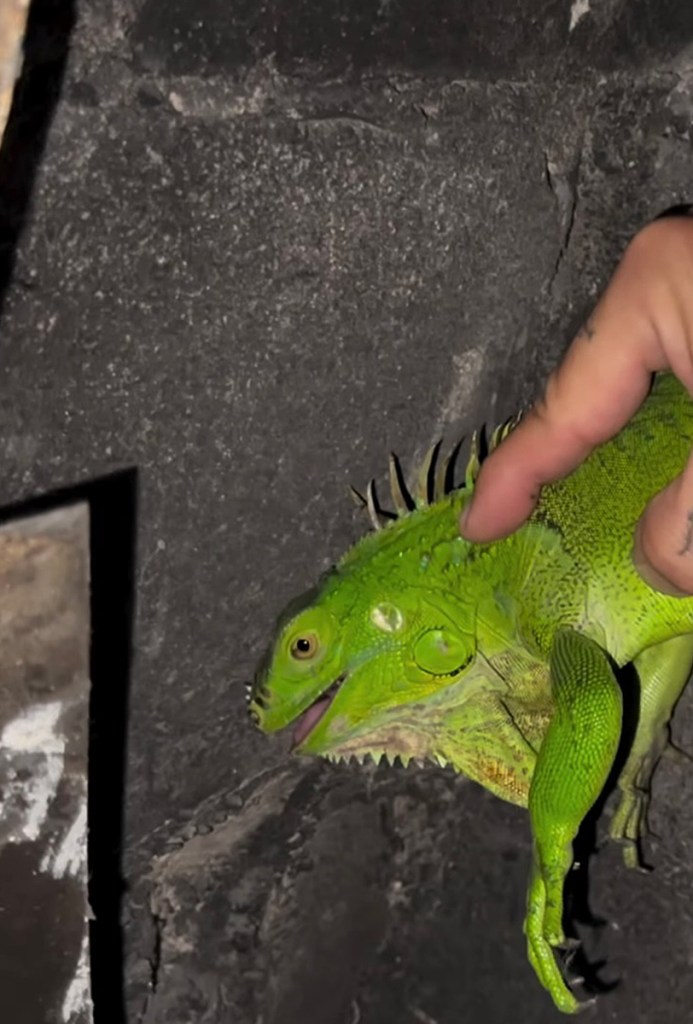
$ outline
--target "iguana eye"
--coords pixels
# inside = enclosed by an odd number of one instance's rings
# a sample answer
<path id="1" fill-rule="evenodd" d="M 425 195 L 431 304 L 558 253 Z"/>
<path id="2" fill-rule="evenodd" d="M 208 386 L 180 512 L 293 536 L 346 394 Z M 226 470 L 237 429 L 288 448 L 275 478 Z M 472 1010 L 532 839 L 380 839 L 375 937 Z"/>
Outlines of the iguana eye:
<path id="1" fill-rule="evenodd" d="M 295 638 L 291 645 L 290 651 L 293 658 L 297 660 L 308 660 L 315 656 L 319 646 L 317 637 L 315 633 L 309 633 Z"/>

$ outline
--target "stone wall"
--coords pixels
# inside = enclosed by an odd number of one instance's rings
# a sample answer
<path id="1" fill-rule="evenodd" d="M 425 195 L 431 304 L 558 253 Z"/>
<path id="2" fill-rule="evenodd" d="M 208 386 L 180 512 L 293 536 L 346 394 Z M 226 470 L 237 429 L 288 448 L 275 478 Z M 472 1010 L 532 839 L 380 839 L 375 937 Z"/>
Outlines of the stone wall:
<path id="1" fill-rule="evenodd" d="M 33 56 L 0 167 L 6 289 L 2 327 L 0 497 L 7 503 L 128 469 L 137 475 L 133 655 L 127 696 L 123 674 L 94 673 L 102 732 L 108 737 L 108 686 L 119 709 L 128 701 L 122 902 L 110 832 L 92 847 L 96 1024 L 120 1007 L 119 909 L 124 927 L 124 1006 L 129 1024 L 392 1024 L 445 1024 L 462 1021 L 557 1018 L 525 962 L 521 924 L 529 849 L 526 817 L 444 772 L 354 771 L 288 762 L 285 741 L 261 738 L 246 721 L 243 693 L 284 601 L 307 587 L 365 527 L 350 506 L 345 486 L 382 476 L 390 447 L 410 464 L 434 439 L 502 418 L 530 398 L 595 300 L 630 235 L 662 210 L 692 198 L 693 8 L 682 0 L 527 0 L 347 3 L 95 0 L 71 15 L 46 0 L 36 5 Z M 690 772 L 669 763 L 660 771 L 652 877 L 626 875 L 612 849 L 596 859 L 591 905 L 609 925 L 586 930 L 587 952 L 609 962 L 601 977 L 624 983 L 600 1000 L 596 1020 L 680 1022 L 690 1006 L 691 870 L 685 852 L 693 832 Z M 90 786 L 114 785 L 102 760 Z M 690 701 L 683 700 L 679 728 L 691 731 Z M 114 532 L 128 513 L 113 503 Z"/>

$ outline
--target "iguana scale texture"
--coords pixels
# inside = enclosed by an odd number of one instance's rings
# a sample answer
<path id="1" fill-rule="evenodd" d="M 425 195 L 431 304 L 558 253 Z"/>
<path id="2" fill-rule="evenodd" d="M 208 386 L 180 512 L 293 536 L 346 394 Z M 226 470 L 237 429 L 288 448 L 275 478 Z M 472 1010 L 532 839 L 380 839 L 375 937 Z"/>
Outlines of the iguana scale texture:
<path id="1" fill-rule="evenodd" d="M 675 599 L 651 590 L 636 573 L 631 558 L 634 528 L 649 499 L 681 472 L 693 447 L 693 402 L 673 375 L 658 375 L 642 408 L 617 437 L 596 450 L 575 473 L 544 489 L 532 518 L 511 537 L 488 545 L 473 545 L 460 538 L 457 523 L 473 489 L 479 462 L 473 450 L 463 487 L 447 490 L 444 467 L 436 474 L 428 460 L 412 497 L 403 485 L 398 462 L 391 461 L 392 490 L 398 515 L 355 545 L 313 591 L 288 608 L 279 622 L 276 639 L 249 693 L 251 716 L 264 731 L 273 732 L 293 723 L 295 751 L 332 759 L 428 761 L 453 767 L 504 799 L 528 808 L 533 841 L 533 858 L 524 928 L 530 964 L 560 1010 L 574 1013 L 581 1006 L 565 980 L 555 952 L 566 946 L 562 922 L 564 881 L 573 861 L 573 838 L 609 778 L 622 736 L 624 698 L 635 702 L 637 723 L 618 778 L 619 802 L 610 826 L 610 836 L 624 843 L 626 864 L 637 866 L 639 842 L 644 833 L 651 775 L 669 740 L 668 722 L 693 665 L 693 598 Z M 629 692 L 622 691 L 614 671 L 632 662 Z M 364 501 L 378 527 L 383 524 L 371 487 Z M 493 445 L 513 426 L 495 432 Z M 692 539 L 682 535 L 682 551 Z"/>

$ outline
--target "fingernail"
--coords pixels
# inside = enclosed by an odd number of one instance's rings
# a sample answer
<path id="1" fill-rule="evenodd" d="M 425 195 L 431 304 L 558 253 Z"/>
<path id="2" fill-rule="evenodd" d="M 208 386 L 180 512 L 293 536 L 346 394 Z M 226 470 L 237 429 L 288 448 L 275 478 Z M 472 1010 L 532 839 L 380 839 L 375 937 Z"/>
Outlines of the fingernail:
<path id="1" fill-rule="evenodd" d="M 634 542 L 631 557 L 634 567 L 644 582 L 654 590 L 666 596 L 681 598 L 691 596 L 690 594 L 679 589 L 653 567 L 644 553 L 642 538 L 642 520 L 637 524 L 634 536 Z"/>

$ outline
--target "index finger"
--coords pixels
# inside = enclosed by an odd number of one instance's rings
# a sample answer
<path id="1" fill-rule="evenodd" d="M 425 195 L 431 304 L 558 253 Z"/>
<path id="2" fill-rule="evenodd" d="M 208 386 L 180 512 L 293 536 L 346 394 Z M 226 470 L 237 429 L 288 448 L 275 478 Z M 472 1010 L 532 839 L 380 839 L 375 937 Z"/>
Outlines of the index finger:
<path id="1" fill-rule="evenodd" d="M 571 345 L 560 368 L 550 377 L 544 396 L 482 467 L 471 504 L 460 526 L 466 539 L 483 543 L 509 534 L 530 515 L 543 485 L 567 475 L 580 464 L 595 447 L 616 435 L 646 398 L 654 372 L 673 362 L 664 352 L 646 289 L 638 289 L 638 269 L 624 259 L 597 309 Z M 626 303 L 619 279 L 628 273 Z"/>

